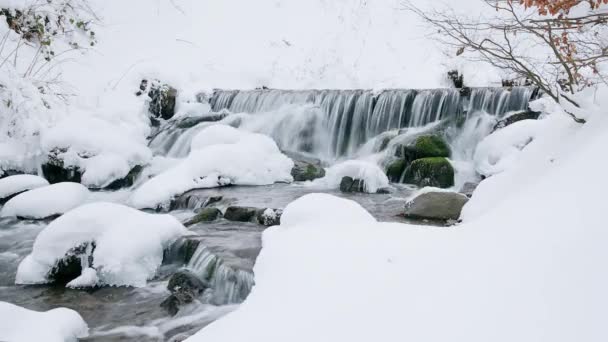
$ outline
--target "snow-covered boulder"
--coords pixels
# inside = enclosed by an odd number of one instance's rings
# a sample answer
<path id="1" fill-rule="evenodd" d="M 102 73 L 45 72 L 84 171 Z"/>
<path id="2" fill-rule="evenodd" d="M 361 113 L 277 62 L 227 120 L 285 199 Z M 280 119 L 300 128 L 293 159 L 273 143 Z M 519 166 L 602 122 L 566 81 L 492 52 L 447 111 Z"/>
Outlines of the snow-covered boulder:
<path id="1" fill-rule="evenodd" d="M 292 160 L 282 154 L 273 140 L 268 136 L 241 131 L 228 126 L 220 125 L 214 125 L 200 131 L 191 143 L 192 150 L 187 158 L 175 166 L 142 184 L 132 195 L 130 201 L 135 208 L 151 208 L 166 207 L 172 198 L 193 189 L 218 187 L 228 185 L 267 185 L 279 182 L 289 182 L 294 181 L 290 173 L 293 166 Z"/>
<path id="2" fill-rule="evenodd" d="M 0 341 L 20 342 L 33 341 L 60 342 L 74 342 L 80 338 L 84 338 L 88 336 L 88 326 L 81 316 L 76 311 L 65 308 L 58 308 L 44 312 L 38 312 L 30 310 L 5 302 L 0 302 Z"/>
<path id="3" fill-rule="evenodd" d="M 16 277 L 16 284 L 32 284 L 47 283 L 51 281 L 51 274 L 59 263 L 76 250 L 83 252 L 81 268 L 86 271 L 67 285 L 77 287 L 100 285 L 131 286 L 145 286 L 147 280 L 153 277 L 163 258 L 163 251 L 187 231 L 177 219 L 169 215 L 148 214 L 119 204 L 99 202 L 84 205 L 74 209 L 53 221 L 36 238 L 32 252 L 19 265 Z"/>
<path id="4" fill-rule="evenodd" d="M 0 212 L 0 217 L 17 217 L 27 219 L 43 219 L 62 214 L 82 204 L 86 201 L 90 193 L 86 187 L 78 183 L 63 182 L 27 191 L 16 196 L 7 202 Z"/>
<path id="5" fill-rule="evenodd" d="M 90 188 L 104 188 L 116 180 L 126 177 L 135 166 L 148 164 L 152 156 L 146 141 L 141 132 L 133 132 L 128 126 L 112 123 L 98 118 L 86 116 L 87 117 L 69 118 L 62 121 L 43 134 L 41 140 L 42 149 L 48 156 L 48 162 L 43 165 L 43 171 L 54 183 L 68 180 L 80 182 Z"/>
<path id="6" fill-rule="evenodd" d="M 314 181 L 314 183 L 320 185 L 333 189 L 339 189 L 342 181 L 345 177 L 349 177 L 354 180 L 358 180 L 364 184 L 363 191 L 369 193 L 375 193 L 382 188 L 386 188 L 389 186 L 389 182 L 388 178 L 382 169 L 375 164 L 370 162 L 359 160 L 350 160 L 335 165 L 327 169 L 325 177 Z"/>
<path id="7" fill-rule="evenodd" d="M 430 191 L 421 194 L 407 203 L 405 209 L 405 217 L 424 219 L 447 220 L 457 220 L 460 216 L 463 207 L 468 202 L 468 198 L 466 195 L 454 192 L 442 191 Z"/>
<path id="8" fill-rule="evenodd" d="M 331 224 L 344 224 L 353 223 L 368 224 L 377 222 L 375 218 L 355 201 L 336 197 L 331 195 L 319 193 L 305 195 L 291 203 L 284 209 L 281 218 L 281 227 L 288 227 L 300 225 L 312 225 L 324 223 Z"/>
<path id="9" fill-rule="evenodd" d="M 49 185 L 48 181 L 41 177 L 33 175 L 15 175 L 0 179 L 0 203 L 4 203 L 16 195 L 25 191 Z"/>

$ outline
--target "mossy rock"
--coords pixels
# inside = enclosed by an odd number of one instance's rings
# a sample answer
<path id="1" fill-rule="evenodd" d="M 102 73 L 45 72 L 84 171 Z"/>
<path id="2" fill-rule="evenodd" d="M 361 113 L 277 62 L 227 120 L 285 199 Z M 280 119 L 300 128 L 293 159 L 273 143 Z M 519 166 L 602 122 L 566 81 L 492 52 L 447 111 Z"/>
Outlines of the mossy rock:
<path id="1" fill-rule="evenodd" d="M 212 222 L 217 220 L 222 217 L 222 213 L 219 209 L 210 207 L 203 209 L 192 218 L 183 224 L 186 226 L 190 226 L 198 223 L 207 222 Z"/>
<path id="2" fill-rule="evenodd" d="M 399 146 L 396 151 L 396 156 L 403 159 L 408 163 L 418 159 L 432 157 L 443 157 L 447 158 L 451 156 L 451 152 L 449 146 L 444 140 L 444 139 L 437 135 L 424 135 L 417 138 L 412 144 L 404 146 Z"/>
<path id="3" fill-rule="evenodd" d="M 443 188 L 448 188 L 454 186 L 454 169 L 448 160 L 442 157 L 434 157 L 430 158 L 424 158 L 413 161 L 406 169 L 403 176 L 403 182 L 405 183 L 417 185 L 421 187 L 429 186 Z"/>
<path id="4" fill-rule="evenodd" d="M 407 161 L 404 159 L 398 159 L 389 164 L 386 170 L 386 173 L 388 177 L 391 182 L 400 182 L 402 176 L 407 166 Z"/>
<path id="5" fill-rule="evenodd" d="M 323 178 L 325 175 L 325 171 L 323 167 L 319 164 L 315 164 L 307 162 L 301 161 L 295 161 L 294 166 L 291 171 L 291 175 L 292 175 L 295 181 L 311 181 L 319 178 Z"/>

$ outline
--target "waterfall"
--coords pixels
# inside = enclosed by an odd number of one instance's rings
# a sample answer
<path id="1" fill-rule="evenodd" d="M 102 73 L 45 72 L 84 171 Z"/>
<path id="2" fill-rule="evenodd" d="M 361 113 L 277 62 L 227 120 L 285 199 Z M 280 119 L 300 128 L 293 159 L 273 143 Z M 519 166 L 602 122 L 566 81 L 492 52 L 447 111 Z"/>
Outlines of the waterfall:
<path id="1" fill-rule="evenodd" d="M 480 112 L 499 118 L 509 112 L 526 110 L 530 100 L 539 95 L 536 89 L 529 87 L 515 87 L 510 89 L 506 88 L 480 88 L 417 90 L 395 89 L 376 92 L 369 90 L 275 90 L 271 89 L 240 91 L 215 91 L 210 101 L 213 111 L 226 109 L 234 113 L 247 113 L 255 117 L 250 120 L 246 120 L 243 128 L 248 129 L 248 123 L 252 130 L 261 131 L 274 137 L 281 148 L 313 153 L 320 157 L 332 159 L 352 155 L 365 143 L 382 133 L 392 130 L 405 128 L 420 127 L 442 120 L 464 118 Z M 293 112 L 296 106 L 307 106 L 306 121 L 302 117 L 297 120 L 284 112 Z M 316 107 L 320 114 L 310 115 Z M 255 116 L 261 116 L 256 122 Z M 287 116 L 292 118 L 286 122 Z"/>
<path id="2" fill-rule="evenodd" d="M 212 252 L 205 246 L 200 243 L 189 262 L 186 268 L 208 283 L 210 287 L 203 295 L 205 300 L 210 303 L 217 305 L 240 303 L 247 297 L 253 286 L 254 282 L 253 273 L 250 271 L 237 268 L 229 265 L 221 258 Z"/>

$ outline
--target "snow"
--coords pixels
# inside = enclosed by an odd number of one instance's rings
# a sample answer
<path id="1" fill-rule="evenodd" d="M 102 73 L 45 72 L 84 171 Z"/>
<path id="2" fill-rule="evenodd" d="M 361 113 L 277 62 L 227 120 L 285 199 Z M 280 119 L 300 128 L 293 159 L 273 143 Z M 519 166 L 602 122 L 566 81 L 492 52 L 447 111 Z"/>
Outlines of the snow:
<path id="1" fill-rule="evenodd" d="M 605 341 L 608 337 L 604 320 L 608 303 L 606 265 L 605 192 L 607 188 L 605 149 L 608 144 L 608 118 L 600 113 L 592 116 L 585 125 L 577 124 L 562 113 L 553 113 L 541 121 L 538 134 L 503 171 L 483 181 L 463 211 L 464 224 L 448 229 L 347 219 L 367 215 L 363 209 L 342 199 L 308 195 L 286 206 L 281 226 L 270 228 L 263 233 L 263 247 L 254 268 L 256 286 L 239 309 L 203 329 L 187 341 L 312 341 L 555 341 Z M 318 214 L 324 208 L 332 208 L 331 215 Z"/>
<path id="2" fill-rule="evenodd" d="M 5 302 L 0 302 L 0 336 L 0 340 L 10 342 L 46 341 L 49 342 L 75 342 L 80 338 L 84 338 L 88 336 L 88 326 L 81 316 L 76 311 L 65 308 L 58 308 L 44 312 L 38 312 L 30 310 Z"/>
<path id="3" fill-rule="evenodd" d="M 82 183 L 88 187 L 99 188 L 109 185 L 112 181 L 126 176 L 131 169 L 138 165 L 144 165 L 150 161 L 152 155 L 146 144 L 146 140 L 138 134 L 130 127 L 121 127 L 121 123 L 111 123 L 102 119 L 91 117 L 65 119 L 43 134 L 41 141 L 42 148 L 47 153 L 57 149 L 64 151 L 60 153 L 60 157 L 64 162 L 64 167 L 72 166 L 79 167 L 83 172 Z"/>
<path id="4" fill-rule="evenodd" d="M 36 238 L 32 252 L 19 265 L 16 278 L 17 284 L 38 284 L 48 282 L 47 275 L 54 265 L 72 249 L 87 243 L 95 242 L 95 248 L 92 252 L 93 264 L 87 266 L 95 272 L 87 270 L 78 278 L 72 281 L 71 285 L 76 287 L 100 285 L 129 286 L 143 287 L 147 280 L 153 277 L 162 260 L 164 249 L 187 231 L 177 219 L 169 215 L 158 215 L 145 213 L 119 204 L 97 202 L 84 205 L 70 211 L 52 222 Z"/>
<path id="5" fill-rule="evenodd" d="M 49 185 L 48 181 L 41 177 L 33 175 L 15 175 L 0 179 L 0 198 L 5 198 L 19 193 L 25 191 Z"/>
<path id="6" fill-rule="evenodd" d="M 89 190 L 84 186 L 78 183 L 64 182 L 42 187 L 22 193 L 13 198 L 7 202 L 0 212 L 0 217 L 20 217 L 28 219 L 42 219 L 67 212 L 85 202 L 89 196 Z"/>
<path id="7" fill-rule="evenodd" d="M 272 139 L 264 135 L 240 131 L 224 125 L 214 125 L 200 131 L 192 142 L 192 150 L 186 159 L 175 166 L 152 178 L 137 188 L 131 197 L 130 204 L 137 208 L 154 208 L 167 206 L 171 199 L 192 189 L 218 187 L 228 185 L 267 185 L 279 182 L 292 182 L 291 170 L 293 166 L 292 160 L 282 154 Z"/>
<path id="8" fill-rule="evenodd" d="M 376 193 L 379 189 L 389 187 L 389 181 L 384 171 L 376 164 L 368 161 L 360 160 L 349 160 L 337 164 L 327 169 L 325 177 L 314 181 L 313 184 L 317 185 L 321 185 L 331 189 L 338 189 L 342 178 L 349 176 L 348 177 L 355 179 L 365 180 L 365 192 L 372 193 Z"/>

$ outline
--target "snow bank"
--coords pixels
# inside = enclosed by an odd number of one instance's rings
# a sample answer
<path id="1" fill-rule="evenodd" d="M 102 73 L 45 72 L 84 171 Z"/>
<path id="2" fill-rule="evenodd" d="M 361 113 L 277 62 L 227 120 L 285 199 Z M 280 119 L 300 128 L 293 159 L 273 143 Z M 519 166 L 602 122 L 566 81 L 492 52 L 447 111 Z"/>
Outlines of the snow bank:
<path id="1" fill-rule="evenodd" d="M 119 286 L 145 286 L 147 280 L 153 277 L 162 260 L 164 249 L 171 243 L 187 231 L 178 220 L 169 215 L 159 215 L 149 214 L 118 204 L 99 202 L 81 206 L 56 219 L 37 236 L 31 253 L 19 265 L 16 277 L 16 284 L 35 284 L 48 282 L 47 275 L 54 265 L 66 255 L 73 248 L 94 242 L 96 246 L 92 252 L 93 264 L 86 266 L 95 271 L 95 274 L 88 270 L 72 282 L 72 286 L 114 285 Z"/>
<path id="2" fill-rule="evenodd" d="M 378 166 L 371 162 L 360 160 L 350 160 L 335 165 L 327 169 L 325 177 L 314 181 L 313 184 L 324 186 L 333 189 L 339 188 L 342 178 L 346 176 L 365 181 L 365 191 L 369 193 L 375 193 L 381 188 L 385 188 L 389 186 L 389 181 L 384 171 Z"/>
<path id="3" fill-rule="evenodd" d="M 338 224 L 352 223 L 363 224 L 367 223 L 371 224 L 376 222 L 375 218 L 361 207 L 357 202 L 345 199 L 336 199 L 336 197 L 326 194 L 319 193 L 306 195 L 296 201 L 291 203 L 285 208 L 281 217 L 281 227 L 290 227 L 307 224 L 309 225 L 333 223 Z"/>
<path id="4" fill-rule="evenodd" d="M 49 185 L 48 181 L 41 177 L 33 175 L 15 175 L 0 179 L 0 199 L 5 198 L 29 190 Z"/>
<path id="5" fill-rule="evenodd" d="M 476 170 L 480 175 L 489 176 L 502 172 L 516 162 L 522 150 L 533 140 L 543 127 L 542 120 L 522 120 L 497 131 L 489 135 L 478 144 L 474 156 L 474 162 Z"/>
<path id="6" fill-rule="evenodd" d="M 171 198 L 192 189 L 217 187 L 227 185 L 266 185 L 278 182 L 291 182 L 293 179 L 290 173 L 293 166 L 292 160 L 282 154 L 272 139 L 266 136 L 237 130 L 227 126 L 215 125 L 202 130 L 192 141 L 193 149 L 187 158 L 179 164 L 142 184 L 131 196 L 130 203 L 136 208 L 154 208 L 167 205 Z"/>
<path id="7" fill-rule="evenodd" d="M 55 342 L 75 342 L 80 338 L 84 338 L 88 336 L 88 327 L 84 320 L 76 311 L 65 308 L 59 308 L 43 312 L 32 311 L 6 302 L 0 302 L 0 339 L 1 341 L 16 342 L 38 341 Z"/>
<path id="8" fill-rule="evenodd" d="M 84 203 L 87 199 L 89 195 L 88 189 L 84 186 L 78 183 L 64 182 L 66 183 L 59 183 L 31 190 L 21 194 L 13 198 L 7 202 L 0 212 L 0 217 L 9 217 L 13 216 L 29 219 L 42 219 L 67 212 L 72 209 Z"/>
<path id="9" fill-rule="evenodd" d="M 122 126 L 118 123 L 113 123 L 94 117 L 85 116 L 77 118 L 72 117 L 62 121 L 43 134 L 41 142 L 42 148 L 47 154 L 55 150 L 60 150 L 59 157 L 66 167 L 72 166 L 80 168 L 83 172 L 82 183 L 88 187 L 101 188 L 120 178 L 125 177 L 134 166 L 148 163 L 152 155 L 146 144 L 145 137 L 134 133 L 131 128 Z"/>
<path id="10" fill-rule="evenodd" d="M 284 212 L 286 222 L 290 224 L 290 206 L 298 209 L 294 225 L 270 228 L 263 233 L 263 248 L 254 267 L 256 286 L 239 309 L 205 328 L 187 341 L 223 342 L 247 340 L 253 342 L 298 341 L 469 341 L 473 342 L 544 341 L 560 342 L 579 341 L 604 341 L 608 339 L 604 318 L 608 301 L 606 269 L 608 233 L 605 222 L 605 192 L 607 188 L 605 149 L 608 144 L 608 118 L 597 114 L 584 125 L 576 124 L 565 115 L 551 115 L 541 133 L 525 148 L 516 162 L 503 172 L 484 180 L 466 207 L 472 208 L 490 202 L 492 206 L 483 214 L 466 218 L 464 224 L 451 229 L 436 229 L 412 225 L 331 220 L 308 222 L 304 219 L 317 215 L 318 209 L 310 198 L 305 197 L 289 205 Z M 324 206 L 334 206 L 344 217 L 362 215 L 359 208 L 345 208 L 337 198 Z"/>

